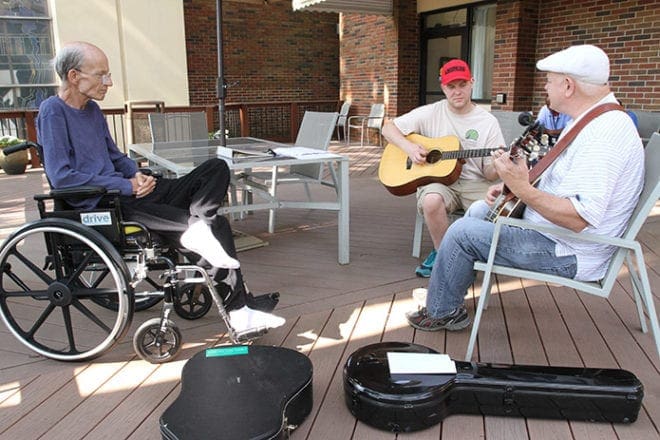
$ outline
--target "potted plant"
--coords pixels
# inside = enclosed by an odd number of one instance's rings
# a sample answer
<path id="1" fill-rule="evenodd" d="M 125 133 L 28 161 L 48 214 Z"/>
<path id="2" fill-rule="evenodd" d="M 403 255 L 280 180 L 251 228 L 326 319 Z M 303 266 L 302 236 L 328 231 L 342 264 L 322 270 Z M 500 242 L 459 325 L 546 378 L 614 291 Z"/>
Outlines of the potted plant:
<path id="1" fill-rule="evenodd" d="M 29 163 L 28 150 L 23 150 L 7 156 L 3 153 L 3 149 L 8 146 L 21 143 L 25 141 L 14 136 L 9 136 L 8 135 L 0 137 L 0 167 L 4 170 L 6 174 L 21 174 L 25 172 L 27 164 Z"/>

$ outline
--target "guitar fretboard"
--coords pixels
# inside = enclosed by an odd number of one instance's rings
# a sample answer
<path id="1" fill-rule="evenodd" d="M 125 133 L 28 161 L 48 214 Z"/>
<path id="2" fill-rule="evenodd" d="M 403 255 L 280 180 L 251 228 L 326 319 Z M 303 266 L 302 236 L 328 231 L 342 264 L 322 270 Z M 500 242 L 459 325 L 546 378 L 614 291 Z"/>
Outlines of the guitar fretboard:
<path id="1" fill-rule="evenodd" d="M 488 156 L 492 152 L 497 150 L 500 148 L 486 148 L 484 149 L 473 149 L 450 151 L 441 151 L 441 156 L 442 160 L 447 160 L 467 158 L 482 157 Z M 438 150 L 429 150 L 432 151 L 440 151 Z"/>

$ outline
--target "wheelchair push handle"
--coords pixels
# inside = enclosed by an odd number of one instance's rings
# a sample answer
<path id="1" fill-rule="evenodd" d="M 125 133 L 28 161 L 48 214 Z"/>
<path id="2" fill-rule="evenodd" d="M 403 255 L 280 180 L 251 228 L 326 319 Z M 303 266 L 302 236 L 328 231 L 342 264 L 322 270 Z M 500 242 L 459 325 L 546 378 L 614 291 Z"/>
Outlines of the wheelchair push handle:
<path id="1" fill-rule="evenodd" d="M 6 157 L 12 154 L 32 147 L 38 149 L 41 147 L 37 144 L 30 141 L 26 141 L 17 144 L 5 147 L 2 151 Z"/>

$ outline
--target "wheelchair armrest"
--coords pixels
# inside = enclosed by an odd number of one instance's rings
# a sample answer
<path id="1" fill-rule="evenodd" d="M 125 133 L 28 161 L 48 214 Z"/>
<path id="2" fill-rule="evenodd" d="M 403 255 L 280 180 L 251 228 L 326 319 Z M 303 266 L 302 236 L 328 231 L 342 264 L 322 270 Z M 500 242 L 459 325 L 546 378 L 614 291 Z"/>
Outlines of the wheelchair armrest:
<path id="1" fill-rule="evenodd" d="M 34 196 L 34 199 L 38 201 L 42 200 L 53 199 L 59 200 L 62 199 L 82 199 L 106 195 L 115 196 L 121 195 L 119 190 L 107 190 L 106 188 L 98 186 L 85 186 L 81 186 L 68 188 L 53 189 L 47 194 L 38 194 Z"/>
<path id="2" fill-rule="evenodd" d="M 147 167 L 141 167 L 140 169 L 139 167 L 139 172 L 145 175 L 149 175 L 155 177 L 155 178 L 159 178 L 163 177 L 163 173 L 161 171 L 152 169 Z"/>

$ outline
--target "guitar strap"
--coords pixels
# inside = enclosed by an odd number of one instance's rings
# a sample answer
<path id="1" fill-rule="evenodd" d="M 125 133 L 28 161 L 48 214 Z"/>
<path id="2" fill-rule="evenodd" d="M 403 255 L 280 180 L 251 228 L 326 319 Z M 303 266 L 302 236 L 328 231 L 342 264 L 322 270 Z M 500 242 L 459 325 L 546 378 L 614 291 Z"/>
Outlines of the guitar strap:
<path id="1" fill-rule="evenodd" d="M 600 115 L 608 111 L 615 110 L 619 110 L 624 111 L 623 107 L 618 104 L 612 103 L 605 103 L 593 108 L 578 121 L 550 150 L 546 155 L 542 157 L 536 165 L 529 171 L 529 181 L 533 184 L 540 176 L 565 149 L 570 145 L 577 135 L 587 124 Z"/>

